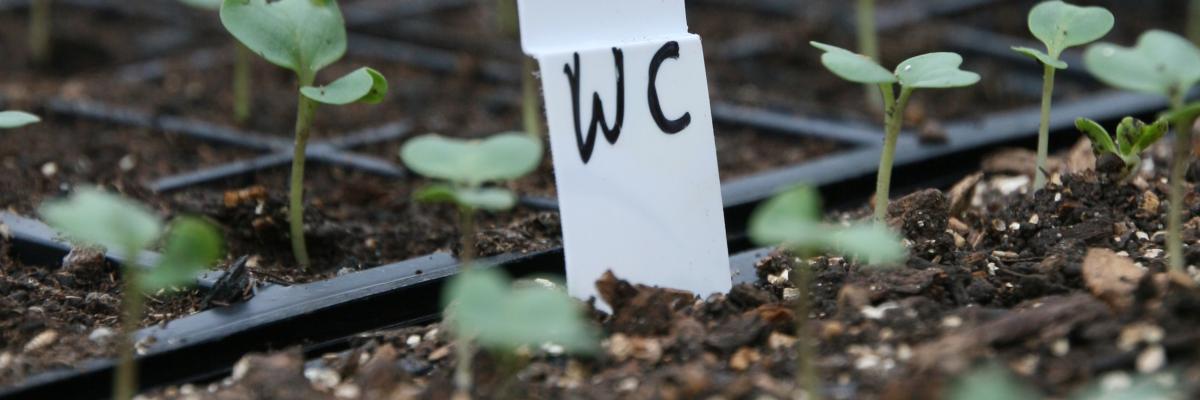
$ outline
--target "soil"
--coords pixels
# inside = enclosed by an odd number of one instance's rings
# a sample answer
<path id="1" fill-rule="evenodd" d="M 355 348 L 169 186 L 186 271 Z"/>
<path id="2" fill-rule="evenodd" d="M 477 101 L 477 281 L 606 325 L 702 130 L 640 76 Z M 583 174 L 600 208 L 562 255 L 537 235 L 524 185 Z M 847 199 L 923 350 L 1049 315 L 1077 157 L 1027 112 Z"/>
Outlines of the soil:
<path id="1" fill-rule="evenodd" d="M 997 174 L 969 182 L 973 192 L 926 190 L 895 200 L 889 209 L 890 223 L 904 234 L 911 256 L 904 265 L 888 269 L 870 268 L 842 257 L 822 256 L 806 260 L 779 251 L 758 262 L 759 281 L 738 286 L 728 294 L 701 299 L 684 292 L 631 285 L 612 277 L 596 284 L 615 311 L 610 315 L 591 308 L 594 325 L 604 333 L 603 353 L 588 357 L 563 356 L 549 347 L 521 350 L 518 363 L 491 353 L 476 354 L 476 393 L 485 397 L 574 398 L 790 398 L 795 395 L 797 323 L 791 273 L 807 264 L 813 277 L 806 291 L 811 305 L 801 336 L 815 339 L 819 356 L 814 359 L 826 397 L 842 399 L 940 399 L 959 377 L 977 367 L 996 363 L 1043 395 L 1060 398 L 1103 381 L 1109 391 L 1144 374 L 1165 383 L 1183 398 L 1193 397 L 1200 381 L 1200 366 L 1195 351 L 1200 320 L 1193 311 L 1200 303 L 1195 266 L 1183 277 L 1164 274 L 1165 183 L 1156 175 L 1144 175 L 1128 185 L 1113 183 L 1091 171 L 1058 174 L 1048 188 L 1031 196 L 1008 188 L 1015 177 Z M 235 376 L 208 385 L 172 387 L 155 395 L 168 398 L 185 394 L 207 398 L 331 398 L 357 392 L 363 398 L 445 398 L 451 394 L 452 341 L 445 325 L 437 324 L 362 334 L 353 349 L 307 361 L 297 351 L 246 356 L 235 369 Z M 1200 219 L 1194 219 L 1185 228 L 1188 264 L 1199 263 Z M 1200 196 L 1189 182 L 1188 216 L 1200 215 Z M 853 215 L 833 215 L 836 221 Z"/>

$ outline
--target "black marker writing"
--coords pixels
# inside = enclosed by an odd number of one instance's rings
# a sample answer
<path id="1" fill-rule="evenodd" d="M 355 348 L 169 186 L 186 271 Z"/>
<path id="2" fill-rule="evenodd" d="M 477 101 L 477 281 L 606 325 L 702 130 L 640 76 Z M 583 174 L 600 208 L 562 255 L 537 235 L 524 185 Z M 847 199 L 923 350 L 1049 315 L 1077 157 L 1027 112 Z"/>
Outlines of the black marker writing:
<path id="1" fill-rule="evenodd" d="M 579 53 L 574 53 L 574 68 L 569 64 L 564 66 L 564 71 L 569 81 L 572 93 L 575 129 L 577 143 L 583 163 L 588 163 L 594 150 L 596 139 L 596 130 L 598 125 L 602 130 L 606 140 L 611 144 L 615 144 L 620 135 L 624 118 L 624 69 L 623 52 L 617 48 L 612 48 L 617 77 L 616 87 L 617 89 L 616 122 L 610 127 L 607 122 L 605 115 L 602 101 L 598 93 L 593 93 L 592 103 L 593 107 L 592 118 L 585 138 L 582 132 L 580 117 L 580 84 L 581 74 Z"/>
<path id="2" fill-rule="evenodd" d="M 656 87 L 657 76 L 662 63 L 669 59 L 678 59 L 680 56 L 680 47 L 677 41 L 670 41 L 662 46 L 653 57 L 649 67 L 648 101 L 651 114 L 657 125 L 664 133 L 671 134 L 675 134 L 681 132 L 689 126 L 691 121 L 691 117 L 690 113 L 685 112 L 681 118 L 670 120 L 664 115 Z"/>

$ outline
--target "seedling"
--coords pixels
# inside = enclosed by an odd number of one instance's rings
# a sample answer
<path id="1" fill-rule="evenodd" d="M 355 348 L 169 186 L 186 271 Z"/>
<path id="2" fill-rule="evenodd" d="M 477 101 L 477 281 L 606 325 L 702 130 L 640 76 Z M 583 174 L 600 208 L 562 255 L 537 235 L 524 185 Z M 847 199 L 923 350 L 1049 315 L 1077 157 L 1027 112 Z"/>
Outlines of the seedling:
<path id="1" fill-rule="evenodd" d="M 1148 125 L 1131 117 L 1125 117 L 1117 128 L 1117 134 L 1115 138 L 1097 122 L 1084 118 L 1076 119 L 1076 127 L 1088 136 L 1092 144 L 1093 151 L 1097 158 L 1097 170 L 1108 170 L 1101 166 L 1112 160 L 1119 160 L 1121 165 L 1116 177 L 1119 182 L 1127 182 L 1135 176 L 1142 159 L 1141 153 L 1155 142 L 1163 137 L 1169 128 L 1168 119 L 1161 118 L 1153 124 Z"/>
<path id="2" fill-rule="evenodd" d="M 509 298 L 505 293 L 503 280 L 491 273 L 473 271 L 475 224 L 474 215 L 477 210 L 498 211 L 508 210 L 516 205 L 516 195 L 506 188 L 483 187 L 484 183 L 515 180 L 533 171 L 540 163 L 543 151 L 542 144 L 537 137 L 523 133 L 502 133 L 480 141 L 449 138 L 434 134 L 413 138 L 402 147 L 400 157 L 411 170 L 424 176 L 442 181 L 421 190 L 414 195 L 418 200 L 430 202 L 448 202 L 459 208 L 461 245 L 460 260 L 466 271 L 451 290 L 449 299 L 460 300 L 460 316 L 456 317 L 460 329 L 454 385 L 461 395 L 469 394 L 472 381 L 470 372 L 472 351 L 469 342 L 476 337 L 485 345 L 503 347 L 547 337 L 538 335 L 553 334 L 555 339 L 570 339 L 570 344 L 579 339 L 569 335 L 579 333 L 573 322 L 562 322 L 572 319 L 569 303 L 533 305 L 537 299 L 555 302 L 551 294 L 515 293 Z M 528 329 L 513 318 L 533 318 L 546 313 L 552 313 L 558 321 L 544 321 L 531 326 L 557 328 L 553 330 Z"/>
<path id="3" fill-rule="evenodd" d="M 508 278 L 494 268 L 474 268 L 463 272 L 450 283 L 442 304 L 454 306 L 447 311 L 448 321 L 458 340 L 455 384 L 461 394 L 468 394 L 472 385 L 471 366 L 472 353 L 469 343 L 474 342 L 496 354 L 509 355 L 519 348 L 527 346 L 535 348 L 549 344 L 562 347 L 564 352 L 578 354 L 590 354 L 597 349 L 597 336 L 581 310 L 570 297 L 560 290 L 537 285 L 513 288 Z"/>
<path id="4" fill-rule="evenodd" d="M 823 51 L 822 62 L 830 71 L 842 78 L 857 83 L 878 85 L 883 98 L 885 123 L 885 140 L 878 172 L 875 199 L 875 221 L 882 223 L 886 216 L 895 148 L 903 121 L 904 112 L 911 95 L 916 89 L 937 89 L 970 86 L 981 80 L 979 74 L 958 69 L 963 60 L 958 54 L 945 52 L 931 53 L 910 58 L 899 64 L 894 72 L 890 72 L 869 58 L 838 47 L 817 42 L 810 43 Z M 896 97 L 894 89 L 896 83 L 900 84 L 900 94 Z"/>
<path id="5" fill-rule="evenodd" d="M 312 86 L 319 71 L 340 59 L 345 53 L 347 44 L 345 24 L 336 0 L 225 0 L 220 11 L 221 20 L 226 29 L 246 47 L 277 66 L 289 69 L 296 73 L 300 88 L 299 93 L 289 197 L 289 218 L 293 252 L 298 264 L 306 270 L 310 264 L 304 237 L 303 212 L 303 182 L 307 144 L 317 104 L 345 105 L 353 103 L 377 104 L 383 101 L 388 88 L 387 80 L 378 71 L 364 67 L 348 74 L 323 87 Z"/>
<path id="6" fill-rule="evenodd" d="M 1167 242 L 1169 263 L 1173 272 L 1180 273 L 1184 270 L 1183 247 L 1181 234 L 1183 194 L 1186 170 L 1190 157 L 1192 131 L 1197 115 L 1187 110 L 1184 104 L 1185 97 L 1200 79 L 1200 49 L 1186 39 L 1170 32 L 1152 30 L 1141 34 L 1135 47 L 1129 48 L 1107 43 L 1101 43 L 1088 47 L 1083 59 L 1089 71 L 1098 79 L 1108 84 L 1122 89 L 1157 94 L 1167 97 L 1170 107 L 1168 121 L 1177 128 L 1171 167 L 1168 220 L 1168 235 Z"/>
<path id="7" fill-rule="evenodd" d="M 799 187 L 777 195 L 755 210 L 749 221 L 748 228 L 751 239 L 760 245 L 778 245 L 791 251 L 797 255 L 797 264 L 789 275 L 794 286 L 801 291 L 795 305 L 799 358 L 797 382 L 810 398 L 819 398 L 820 391 L 818 377 L 813 360 L 815 356 L 814 346 L 805 327 L 809 309 L 807 289 L 811 279 L 811 272 L 806 262 L 807 257 L 818 252 L 832 252 L 867 259 L 873 264 L 881 265 L 903 261 L 906 256 L 906 251 L 898 236 L 880 223 L 859 224 L 848 227 L 829 226 L 821 223 L 821 203 L 818 193 L 810 187 Z"/>
<path id="8" fill-rule="evenodd" d="M 32 0 L 30 4 L 29 29 L 28 37 L 30 54 L 30 59 L 34 65 L 44 65 L 49 62 L 51 55 L 51 0 Z"/>
<path id="9" fill-rule="evenodd" d="M 154 213 L 137 203 L 94 189 L 78 189 L 69 199 L 50 202 L 41 207 L 40 213 L 47 223 L 59 230 L 75 243 L 87 246 L 99 246 L 117 251 L 122 261 L 123 293 L 119 361 L 113 395 L 115 399 L 127 400 L 133 397 L 137 386 L 133 336 L 142 317 L 144 295 L 162 289 L 186 286 L 194 283 L 197 275 L 212 266 L 221 256 L 222 239 L 214 227 L 201 219 L 189 217 L 176 218 L 164 232 L 163 223 Z M 139 265 L 139 253 L 161 239 L 163 244 L 162 256 L 151 266 Z"/>
<path id="10" fill-rule="evenodd" d="M 1054 84 L 1054 76 L 1057 69 L 1068 69 L 1068 64 L 1060 59 L 1061 53 L 1068 48 L 1092 42 L 1106 35 L 1114 26 L 1114 18 L 1111 12 L 1101 7 L 1081 7 L 1060 1 L 1048 1 L 1037 5 L 1031 11 L 1028 18 L 1028 26 L 1033 35 L 1046 45 L 1046 52 L 1026 47 L 1013 47 L 1013 50 L 1029 56 L 1043 64 L 1044 75 L 1034 190 L 1040 190 L 1045 186 L 1047 179 L 1045 170 L 1049 144 L 1049 122 Z"/>
<path id="11" fill-rule="evenodd" d="M 235 122 L 244 123 L 249 119 L 251 110 L 250 91 L 250 69 L 251 55 L 249 49 L 239 43 L 235 43 L 235 57 L 233 86 L 234 92 L 234 112 Z M 196 8 L 213 11 L 219 11 L 224 0 L 179 0 L 183 3 Z"/>
<path id="12" fill-rule="evenodd" d="M 40 118 L 35 115 L 21 111 L 0 111 L 0 129 L 11 129 L 20 127 L 35 123 L 40 122 Z"/>

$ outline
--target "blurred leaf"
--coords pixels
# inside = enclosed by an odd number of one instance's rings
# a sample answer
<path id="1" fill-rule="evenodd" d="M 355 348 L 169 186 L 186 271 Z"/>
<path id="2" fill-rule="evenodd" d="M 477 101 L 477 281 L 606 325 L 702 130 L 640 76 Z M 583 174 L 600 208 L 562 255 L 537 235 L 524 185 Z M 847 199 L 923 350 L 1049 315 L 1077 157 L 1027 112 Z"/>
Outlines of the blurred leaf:
<path id="1" fill-rule="evenodd" d="M 856 83 L 879 84 L 892 83 L 896 82 L 896 77 L 890 72 L 868 57 L 834 46 L 814 41 L 809 43 L 824 52 L 821 58 L 823 64 L 832 72 L 842 78 Z"/>
<path id="2" fill-rule="evenodd" d="M 274 64 L 294 71 L 303 76 L 315 76 L 316 72 L 338 60 L 344 55 L 347 41 L 343 18 L 336 1 L 292 0 L 225 0 L 221 8 L 220 15 L 223 24 L 230 33 L 248 48 Z"/>
<path id="3" fill-rule="evenodd" d="M 502 211 L 510 209 L 516 205 L 517 199 L 515 195 L 507 189 L 501 188 L 480 188 L 458 187 L 442 184 L 435 184 L 424 188 L 417 192 L 415 197 L 418 201 L 429 202 L 447 202 L 470 208 L 491 211 Z"/>
<path id="4" fill-rule="evenodd" d="M 1031 57 L 1046 65 L 1049 65 L 1057 69 L 1067 69 L 1068 65 L 1066 62 L 1055 58 L 1039 50 L 1026 47 L 1014 46 L 1013 50 Z"/>
<path id="5" fill-rule="evenodd" d="M 1170 123 L 1166 118 L 1161 118 L 1153 124 L 1144 127 L 1134 143 L 1130 153 L 1137 155 L 1141 153 L 1163 137 L 1169 129 Z"/>
<path id="6" fill-rule="evenodd" d="M 821 214 L 821 201 L 818 193 L 810 187 L 802 186 L 784 192 L 773 197 L 754 211 L 750 218 L 748 228 L 751 239 L 759 245 L 779 245 L 800 250 L 820 248 L 826 243 L 823 231 L 819 225 Z"/>
<path id="7" fill-rule="evenodd" d="M 68 199 L 48 202 L 40 208 L 40 214 L 47 223 L 72 239 L 84 243 L 104 246 L 109 249 L 124 252 L 143 250 L 158 238 L 162 229 L 162 222 L 152 211 L 133 201 L 92 188 L 79 188 Z M 126 257 L 135 257 L 137 254 L 122 254 Z"/>
<path id="8" fill-rule="evenodd" d="M 213 266 L 222 255 L 222 238 L 216 228 L 202 219 L 189 217 L 182 217 L 174 220 L 168 231 L 164 250 L 157 265 L 142 275 L 140 285 L 143 291 L 150 292 L 163 288 L 193 285 L 197 276 Z"/>
<path id="9" fill-rule="evenodd" d="M 1076 123 L 1077 129 L 1087 135 L 1092 145 L 1093 153 L 1100 154 L 1107 152 L 1116 154 L 1117 150 L 1116 146 L 1113 142 L 1110 135 L 1105 128 L 1098 123 L 1090 119 L 1084 118 L 1077 118 Z"/>
<path id="10" fill-rule="evenodd" d="M 38 116 L 22 111 L 2 111 L 0 114 L 0 129 L 7 129 L 16 128 L 39 122 L 41 121 Z"/>
<path id="11" fill-rule="evenodd" d="M 911 58 L 898 65 L 895 73 L 901 85 L 907 88 L 950 88 L 968 86 L 975 84 L 980 80 L 980 76 L 976 73 L 960 70 L 959 68 L 963 60 L 958 54 L 946 52 L 924 54 Z"/>
<path id="12" fill-rule="evenodd" d="M 1069 399 L 1076 400 L 1182 400 L 1190 398 L 1187 394 L 1186 385 L 1181 383 L 1181 377 L 1173 373 L 1162 373 L 1154 375 L 1146 375 L 1131 377 L 1117 378 L 1123 384 L 1105 384 L 1107 380 L 1102 377 L 1095 379 L 1095 383 L 1073 395 Z"/>
<path id="13" fill-rule="evenodd" d="M 340 78 L 327 86 L 319 87 L 308 86 L 301 88 L 301 93 L 308 98 L 322 103 L 334 105 L 344 105 L 358 102 L 369 104 L 377 104 L 383 101 L 388 90 L 388 83 L 384 76 L 374 69 L 367 67 L 363 67 Z"/>
<path id="14" fill-rule="evenodd" d="M 461 274 L 452 281 L 443 302 L 454 306 L 450 322 L 461 335 L 474 338 L 482 345 L 489 348 L 509 351 L 522 346 L 534 347 L 547 343 L 561 345 L 570 353 L 590 353 L 597 349 L 597 337 L 578 306 L 571 298 L 561 291 L 535 286 L 511 289 L 509 280 L 494 269 L 473 268 Z"/>
<path id="15" fill-rule="evenodd" d="M 950 391 L 946 398 L 950 400 L 1022 400 L 1043 398 L 1038 393 L 1024 383 L 1017 381 L 1005 368 L 995 365 L 990 365 L 975 370 L 957 379 L 951 387 Z"/>
<path id="16" fill-rule="evenodd" d="M 873 265 L 881 265 L 899 263 L 905 261 L 907 257 L 907 251 L 903 245 L 900 236 L 883 225 L 874 223 L 863 223 L 836 230 L 829 234 L 831 249 L 841 254 L 867 260 Z"/>
<path id="17" fill-rule="evenodd" d="M 421 136 L 408 141 L 401 150 L 401 158 L 410 169 L 419 174 L 432 178 L 445 180 L 462 185 L 474 187 L 486 182 L 512 180 L 523 176 L 534 170 L 540 164 L 543 150 L 541 142 L 537 138 L 521 133 L 503 133 L 481 140 L 468 140 L 449 138 L 434 134 Z"/>
<path id="18" fill-rule="evenodd" d="M 1049 52 L 1050 58 L 1057 60 L 1059 54 L 1068 48 L 1092 42 L 1099 39 L 1105 35 L 1114 27 L 1114 15 L 1103 7 L 1082 7 L 1059 1 L 1048 1 L 1039 4 L 1032 9 L 1029 15 L 1028 24 L 1033 35 L 1046 45 Z"/>
<path id="19" fill-rule="evenodd" d="M 1160 94 L 1164 96 L 1170 96 L 1174 93 L 1185 93 L 1200 80 L 1200 50 L 1188 40 L 1169 32 L 1157 30 L 1151 30 L 1141 35 L 1135 47 L 1129 48 L 1107 43 L 1100 43 L 1089 47 L 1085 52 L 1084 61 L 1089 71 L 1098 79 L 1112 86 L 1123 89 Z"/>

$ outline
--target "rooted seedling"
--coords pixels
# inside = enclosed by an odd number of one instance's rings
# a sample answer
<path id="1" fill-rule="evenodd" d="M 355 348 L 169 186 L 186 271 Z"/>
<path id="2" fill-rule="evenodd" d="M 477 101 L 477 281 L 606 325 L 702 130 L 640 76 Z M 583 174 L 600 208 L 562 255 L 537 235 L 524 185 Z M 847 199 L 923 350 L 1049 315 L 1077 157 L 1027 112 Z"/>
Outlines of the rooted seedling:
<path id="1" fill-rule="evenodd" d="M 1060 1 L 1048 1 L 1035 6 L 1029 14 L 1028 25 L 1032 34 L 1046 46 L 1046 52 L 1026 47 L 1014 47 L 1013 50 L 1029 56 L 1043 64 L 1044 75 L 1034 190 L 1042 189 L 1046 185 L 1047 178 L 1045 170 L 1049 144 L 1049 124 L 1055 73 L 1056 69 L 1068 69 L 1067 63 L 1059 59 L 1062 52 L 1068 48 L 1092 42 L 1106 35 L 1114 26 L 1114 17 L 1108 10 L 1101 7 L 1080 7 Z"/>
<path id="2" fill-rule="evenodd" d="M 880 223 L 884 222 L 888 203 L 893 160 L 896 144 L 903 121 L 904 112 L 912 92 L 918 89 L 934 89 L 971 86 L 980 80 L 980 75 L 958 69 L 963 60 L 958 54 L 945 52 L 931 53 L 910 58 L 899 64 L 894 72 L 890 72 L 869 58 L 838 47 L 817 42 L 810 43 L 823 51 L 822 63 L 835 74 L 844 79 L 858 83 L 878 85 L 883 98 L 886 134 L 877 177 L 875 201 L 875 220 Z M 896 95 L 894 89 L 896 83 L 900 84 L 900 94 Z"/>
<path id="3" fill-rule="evenodd" d="M 317 104 L 344 105 L 354 103 L 376 104 L 382 102 L 388 89 L 387 81 L 380 73 L 370 68 L 363 67 L 323 87 L 312 86 L 319 71 L 338 60 L 345 54 L 347 42 L 345 25 L 336 0 L 225 0 L 220 11 L 221 20 L 227 30 L 245 46 L 272 63 L 295 72 L 300 85 L 289 195 L 289 219 L 293 252 L 299 265 L 307 269 L 310 264 L 304 237 L 303 210 L 303 182 L 307 144 Z"/>
<path id="4" fill-rule="evenodd" d="M 1195 113 L 1186 112 L 1184 104 L 1185 97 L 1200 79 L 1200 49 L 1186 39 L 1170 32 L 1152 30 L 1141 34 L 1135 47 L 1129 48 L 1107 43 L 1100 43 L 1089 47 L 1085 53 L 1085 63 L 1089 71 L 1100 80 L 1112 86 L 1128 90 L 1158 94 L 1168 99 L 1170 107 L 1169 122 L 1176 127 L 1174 149 L 1171 168 L 1168 220 L 1168 258 L 1173 272 L 1180 273 L 1184 270 L 1183 249 L 1181 233 L 1185 174 L 1190 158 L 1192 132 L 1195 119 Z"/>
<path id="5" fill-rule="evenodd" d="M 85 188 L 76 191 L 69 199 L 51 202 L 42 206 L 40 213 L 47 223 L 59 230 L 75 243 L 88 246 L 100 246 L 117 252 L 122 261 L 123 293 L 119 361 L 113 395 L 114 399 L 127 400 L 134 396 L 137 385 L 134 358 L 134 334 L 142 317 L 144 294 L 193 284 L 198 274 L 212 266 L 221 256 L 222 241 L 218 231 L 210 224 L 198 218 L 180 217 L 172 221 L 164 237 L 163 222 L 151 211 L 136 203 L 95 189 Z M 163 252 L 154 265 L 140 265 L 140 252 L 162 239 Z"/>
<path id="6" fill-rule="evenodd" d="M 0 129 L 11 129 L 20 127 L 35 123 L 40 122 L 40 118 L 37 116 L 26 112 L 9 110 L 7 111 L 0 111 Z"/>
<path id="7" fill-rule="evenodd" d="M 434 134 L 421 136 L 408 141 L 401 150 L 400 157 L 411 170 L 424 176 L 442 181 L 416 192 L 416 198 L 421 201 L 453 203 L 459 208 L 461 245 L 459 261 L 466 269 L 457 290 L 451 289 L 451 299 L 467 296 L 460 308 L 466 307 L 464 320 L 458 321 L 462 328 L 456 348 L 457 362 L 454 382 L 459 394 L 466 395 L 472 386 L 470 340 L 476 336 L 485 344 L 501 345 L 538 337 L 517 324 L 484 318 L 495 318 L 501 314 L 485 315 L 498 311 L 495 307 L 513 308 L 505 312 L 520 314 L 523 301 L 550 295 L 536 294 L 525 294 L 513 297 L 510 305 L 499 299 L 505 297 L 502 283 L 495 276 L 475 275 L 473 266 L 475 247 L 474 239 L 475 233 L 474 215 L 477 210 L 498 211 L 508 210 L 516 205 L 516 195 L 508 189 L 495 187 L 484 187 L 484 183 L 515 180 L 533 171 L 541 161 L 543 150 L 540 139 L 525 133 L 502 133 L 480 141 L 449 138 Z M 544 305 L 540 307 L 560 307 L 552 311 L 563 315 L 568 314 L 559 305 Z"/>
<path id="8" fill-rule="evenodd" d="M 750 218 L 748 228 L 751 239 L 761 245 L 778 245 L 791 251 L 797 255 L 797 264 L 790 273 L 791 282 L 801 292 L 795 303 L 795 313 L 797 317 L 798 359 L 797 383 L 806 393 L 808 398 L 821 398 L 818 377 L 813 358 L 816 354 L 814 344 L 805 324 L 809 310 L 807 289 L 812 275 L 806 260 L 810 255 L 822 252 L 833 252 L 865 259 L 876 265 L 881 265 L 902 261 L 906 256 L 906 251 L 898 236 L 880 223 L 859 224 L 848 227 L 829 226 L 821 223 L 821 203 L 818 193 L 810 187 L 800 187 L 775 196 L 757 209 Z"/>
<path id="9" fill-rule="evenodd" d="M 1076 120 L 1076 127 L 1088 136 L 1092 144 L 1092 149 L 1097 158 L 1096 165 L 1096 170 L 1113 174 L 1116 181 L 1127 182 L 1135 176 L 1142 159 L 1141 153 L 1154 143 L 1163 137 L 1169 128 L 1168 120 L 1164 117 L 1152 124 L 1148 125 L 1131 117 L 1125 117 L 1118 127 L 1115 139 L 1098 123 L 1090 119 L 1080 118 Z"/>
<path id="10" fill-rule="evenodd" d="M 236 122 L 244 123 L 249 119 L 251 110 L 250 89 L 250 69 L 251 55 L 249 49 L 239 43 L 235 43 L 235 58 L 233 83 L 234 95 L 234 117 Z M 192 7 L 206 10 L 219 11 L 224 0 L 179 0 Z"/>

